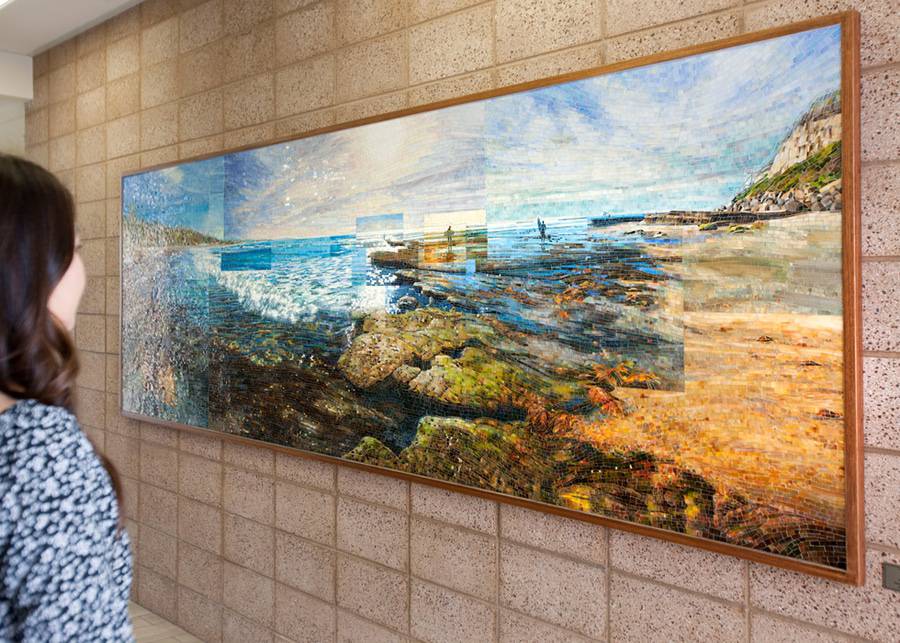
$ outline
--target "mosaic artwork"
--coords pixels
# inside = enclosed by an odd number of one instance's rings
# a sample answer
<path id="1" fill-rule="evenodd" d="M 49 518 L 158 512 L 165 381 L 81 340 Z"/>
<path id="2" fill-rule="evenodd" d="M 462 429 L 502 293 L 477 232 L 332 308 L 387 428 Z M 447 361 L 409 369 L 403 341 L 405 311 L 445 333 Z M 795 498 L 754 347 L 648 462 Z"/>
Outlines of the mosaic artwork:
<path id="1" fill-rule="evenodd" d="M 846 566 L 842 298 L 841 53 L 839 24 L 632 69 L 540 87 L 127 176 L 123 181 L 122 407 L 126 413 L 239 435 L 842 569 Z"/>

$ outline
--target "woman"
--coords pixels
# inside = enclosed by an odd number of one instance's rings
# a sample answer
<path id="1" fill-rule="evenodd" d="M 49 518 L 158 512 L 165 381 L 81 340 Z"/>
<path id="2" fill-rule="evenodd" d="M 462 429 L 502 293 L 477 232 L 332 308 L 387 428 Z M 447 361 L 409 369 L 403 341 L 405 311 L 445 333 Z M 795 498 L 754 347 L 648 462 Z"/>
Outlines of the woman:
<path id="1" fill-rule="evenodd" d="M 84 265 L 78 253 L 72 196 L 53 175 L 31 162 L 0 153 L 0 641 L 133 641 L 127 606 L 132 573 L 129 540 L 120 524 L 116 470 L 96 453 L 72 414 L 72 396 L 77 364 L 72 335 L 78 305 L 86 283 Z"/>

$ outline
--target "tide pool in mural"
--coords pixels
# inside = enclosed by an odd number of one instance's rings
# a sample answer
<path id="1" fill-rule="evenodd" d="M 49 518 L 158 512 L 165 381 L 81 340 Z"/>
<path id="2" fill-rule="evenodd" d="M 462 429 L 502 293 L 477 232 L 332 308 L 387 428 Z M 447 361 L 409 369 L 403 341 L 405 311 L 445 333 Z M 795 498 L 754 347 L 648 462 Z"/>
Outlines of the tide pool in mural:
<path id="1" fill-rule="evenodd" d="M 618 72 L 517 92 L 128 176 L 123 179 L 122 408 L 131 414 L 224 432 L 412 473 L 842 569 L 846 566 L 843 391 L 841 104 L 840 26 L 831 26 Z"/>

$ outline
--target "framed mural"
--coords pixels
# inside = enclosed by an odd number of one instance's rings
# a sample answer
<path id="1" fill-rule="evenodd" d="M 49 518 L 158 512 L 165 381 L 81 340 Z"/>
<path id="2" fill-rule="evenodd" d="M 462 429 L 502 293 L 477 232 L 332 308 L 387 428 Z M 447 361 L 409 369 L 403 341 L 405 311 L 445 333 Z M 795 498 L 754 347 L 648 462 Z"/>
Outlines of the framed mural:
<path id="1" fill-rule="evenodd" d="M 212 431 L 539 509 L 849 582 L 862 581 L 858 151 L 858 16 L 850 12 L 692 48 L 449 101 L 317 131 L 299 138 L 143 170 L 122 179 L 122 411 L 129 418 Z"/>

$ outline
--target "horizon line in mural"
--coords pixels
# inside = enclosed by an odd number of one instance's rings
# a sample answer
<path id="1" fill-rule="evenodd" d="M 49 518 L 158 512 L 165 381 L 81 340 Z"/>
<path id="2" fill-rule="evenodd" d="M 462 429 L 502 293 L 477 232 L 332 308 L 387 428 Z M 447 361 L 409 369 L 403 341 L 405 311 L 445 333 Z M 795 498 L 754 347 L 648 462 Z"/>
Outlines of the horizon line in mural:
<path id="1" fill-rule="evenodd" d="M 628 70 L 520 92 L 128 176 L 123 180 L 123 410 L 143 416 L 198 426 L 413 473 L 838 568 L 846 567 L 841 262 L 842 199 L 839 26 L 831 26 Z"/>

